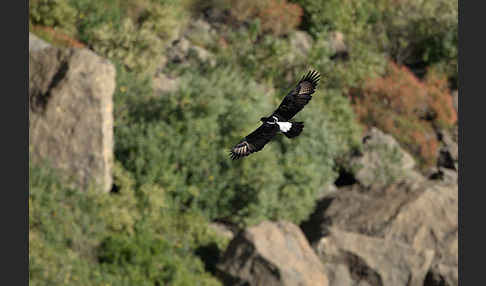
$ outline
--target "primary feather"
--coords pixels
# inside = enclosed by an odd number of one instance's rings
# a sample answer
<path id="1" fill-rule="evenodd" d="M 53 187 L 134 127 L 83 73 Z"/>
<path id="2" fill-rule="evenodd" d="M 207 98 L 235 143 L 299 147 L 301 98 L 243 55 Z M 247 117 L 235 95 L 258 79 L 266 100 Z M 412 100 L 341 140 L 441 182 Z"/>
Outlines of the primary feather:
<path id="1" fill-rule="evenodd" d="M 282 120 L 280 121 L 288 121 L 294 117 L 299 111 L 303 109 L 306 104 L 312 99 L 312 94 L 314 93 L 321 75 L 315 71 L 309 71 L 298 83 L 296 87 L 288 93 L 288 95 L 284 98 L 282 102 L 272 115 L 276 116 Z"/>

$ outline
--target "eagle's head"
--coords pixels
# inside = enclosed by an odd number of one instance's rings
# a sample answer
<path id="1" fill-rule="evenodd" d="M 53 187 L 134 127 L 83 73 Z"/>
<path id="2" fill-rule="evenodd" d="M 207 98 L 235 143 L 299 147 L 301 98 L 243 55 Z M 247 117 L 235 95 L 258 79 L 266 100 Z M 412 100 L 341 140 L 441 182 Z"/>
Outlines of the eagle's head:
<path id="1" fill-rule="evenodd" d="M 277 122 L 278 120 L 278 118 L 274 116 L 270 116 L 272 117 L 264 117 L 260 118 L 260 121 L 264 123 L 270 123 L 272 124 Z"/>

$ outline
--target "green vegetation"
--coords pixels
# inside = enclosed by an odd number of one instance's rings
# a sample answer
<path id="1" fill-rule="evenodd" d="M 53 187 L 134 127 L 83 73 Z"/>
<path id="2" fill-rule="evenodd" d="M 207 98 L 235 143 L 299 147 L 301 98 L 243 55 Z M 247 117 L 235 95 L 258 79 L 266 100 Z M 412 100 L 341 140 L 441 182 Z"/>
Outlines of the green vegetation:
<path id="1" fill-rule="evenodd" d="M 225 219 L 237 223 L 252 223 L 267 218 L 275 219 L 282 218 L 297 222 L 305 218 L 311 210 L 319 186 L 335 178 L 332 158 L 344 153 L 355 138 L 356 132 L 344 126 L 354 126 L 352 111 L 346 100 L 336 94 L 329 94 L 321 90 L 319 95 L 300 117 L 306 121 L 306 132 L 298 139 L 291 141 L 283 137 L 265 147 L 265 152 L 234 162 L 228 160 L 228 149 L 259 125 L 260 115 L 270 113 L 281 99 L 271 92 L 267 92 L 244 73 L 220 66 L 216 68 L 184 74 L 181 89 L 173 94 L 161 97 L 121 94 L 116 95 L 125 98 L 128 111 L 123 124 L 116 128 L 116 156 L 135 177 L 137 182 L 162 185 L 180 206 L 201 211 L 212 219 Z"/>
<path id="2" fill-rule="evenodd" d="M 116 194 L 99 194 L 91 190 L 84 193 L 66 186 L 66 182 L 51 170 L 33 166 L 29 170 L 29 280 L 32 285 L 220 285 L 218 281 L 205 272 L 203 263 L 194 253 L 198 247 L 214 244 L 223 249 L 227 242 L 218 237 L 207 228 L 207 220 L 201 216 L 192 212 L 179 213 L 174 211 L 164 189 L 154 185 L 143 185 L 135 191 L 132 177 L 118 164 L 115 169 L 115 182 L 118 189 Z"/>
<path id="3" fill-rule="evenodd" d="M 215 219 L 244 227 L 265 220 L 283 219 L 299 223 L 312 212 L 319 189 L 337 178 L 337 163 L 353 149 L 359 148 L 362 131 L 372 125 L 392 135 L 425 166 L 434 165 L 438 146 L 434 128 L 450 128 L 456 121 L 448 90 L 457 86 L 457 0 L 424 1 L 362 0 L 358 1 L 284 0 L 246 1 L 212 0 L 31 0 L 30 5 L 29 29 L 52 43 L 67 46 L 84 46 L 109 59 L 117 66 L 117 84 L 115 96 L 115 192 L 101 195 L 94 190 L 82 192 L 69 187 L 68 180 L 41 165 L 30 168 L 29 213 L 29 272 L 31 285 L 219 285 L 205 261 L 215 261 L 216 257 L 204 257 L 202 249 L 214 247 L 223 252 L 227 242 L 210 231 L 208 224 Z M 295 83 L 311 67 L 321 72 L 322 79 L 313 100 L 295 119 L 305 121 L 304 133 L 292 141 L 280 135 L 261 152 L 239 161 L 228 160 L 228 149 L 259 125 L 259 118 L 272 112 Z M 167 45 L 196 19 L 208 14 L 215 15 L 211 34 L 201 28 L 185 34 L 191 44 L 209 50 L 214 60 L 212 64 L 199 60 L 193 53 L 181 62 L 164 64 L 172 48 Z M 161 70 L 179 79 L 178 89 L 161 95 L 152 92 L 152 78 Z M 335 51 L 329 39 L 337 31 L 343 34 L 349 57 L 334 59 Z M 312 35 L 308 52 L 302 52 L 291 42 L 298 28 Z M 390 161 L 397 159 L 394 153 L 390 153 Z"/>

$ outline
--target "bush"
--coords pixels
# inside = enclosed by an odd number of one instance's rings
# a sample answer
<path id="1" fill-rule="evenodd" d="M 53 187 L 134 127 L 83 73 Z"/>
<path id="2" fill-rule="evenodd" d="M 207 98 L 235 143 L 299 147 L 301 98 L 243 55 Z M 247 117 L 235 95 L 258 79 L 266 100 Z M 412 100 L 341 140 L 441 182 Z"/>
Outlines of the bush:
<path id="1" fill-rule="evenodd" d="M 95 51 L 115 61 L 122 63 L 129 69 L 138 73 L 153 74 L 156 68 L 164 64 L 164 55 L 163 51 L 168 43 L 177 35 L 179 29 L 186 24 L 187 13 L 185 11 L 184 6 L 169 2 L 161 2 L 153 1 L 145 6 L 141 6 L 138 13 L 132 13 L 132 18 L 128 17 L 120 21 L 119 25 L 115 25 L 111 22 L 106 22 L 91 30 L 89 41 Z"/>
<path id="2" fill-rule="evenodd" d="M 39 0 L 30 2 L 30 21 L 32 25 L 38 25 L 61 28 L 70 35 L 75 37 L 101 55 L 115 61 L 123 63 L 127 68 L 142 73 L 152 74 L 159 65 L 163 64 L 163 51 L 167 44 L 176 36 L 178 32 L 188 21 L 190 0 L 181 1 L 131 0 L 127 1 L 117 0 L 105 0 L 101 1 L 91 0 Z"/>
<path id="3" fill-rule="evenodd" d="M 280 138 L 266 146 L 265 150 L 239 161 L 230 161 L 228 154 L 229 149 L 250 132 L 259 126 L 259 117 L 272 112 L 278 105 L 283 97 L 267 92 L 244 74 L 226 67 L 219 67 L 212 70 L 206 70 L 200 73 L 193 70 L 185 74 L 179 92 L 162 97 L 144 97 L 132 95 L 133 99 L 129 107 L 129 121 L 115 130 L 116 140 L 116 156 L 135 177 L 139 184 L 156 184 L 162 186 L 173 198 L 175 206 L 184 209 L 193 209 L 204 213 L 211 219 L 222 219 L 242 224 L 250 224 L 266 219 L 285 219 L 298 222 L 306 217 L 311 211 L 320 186 L 334 179 L 336 175 L 333 170 L 333 158 L 350 146 L 351 137 L 357 133 L 352 128 L 352 112 L 347 102 L 333 99 L 336 94 L 325 96 L 321 91 L 300 117 L 306 121 L 306 131 L 299 138 L 291 142 L 287 139 Z M 327 106 L 326 99 L 331 102 Z"/>
<path id="4" fill-rule="evenodd" d="M 197 283 L 204 285 L 219 285 L 218 281 L 204 270 L 204 266 L 195 253 L 198 248 L 210 244 L 224 249 L 228 241 L 216 236 L 207 226 L 208 222 L 202 217 L 192 213 L 182 214 L 168 208 L 170 204 L 166 194 L 160 187 L 145 185 L 135 192 L 133 179 L 117 162 L 114 175 L 117 192 L 113 194 L 102 194 L 91 191 L 84 192 L 67 187 L 69 181 L 59 178 L 57 174 L 45 166 L 30 166 L 29 171 L 29 285 L 36 285 L 193 285 Z"/>
<path id="5" fill-rule="evenodd" d="M 324 32 L 339 30 L 346 36 L 351 55 L 363 49 L 369 52 L 385 53 L 397 63 L 409 66 L 418 75 L 422 77 L 425 73 L 425 67 L 438 64 L 457 87 L 457 42 L 458 13 L 457 0 L 424 1 L 418 0 L 404 1 L 384 0 L 362 1 L 351 1 L 329 0 L 325 1 L 311 0 L 296 0 L 305 10 L 306 27 L 317 39 Z M 356 47 L 356 43 L 361 43 L 360 47 Z"/>
<path id="6" fill-rule="evenodd" d="M 70 5 L 68 0 L 30 0 L 29 3 L 29 23 L 33 25 L 38 25 L 51 27 L 56 28 L 61 28 L 65 31 L 72 35 L 76 32 L 76 10 Z"/>
<path id="7" fill-rule="evenodd" d="M 211 7 L 220 10 L 227 10 L 229 13 L 228 23 L 241 25 L 242 24 L 252 22 L 256 20 L 260 23 L 263 32 L 278 36 L 287 34 L 299 26 L 303 12 L 302 8 L 298 4 L 289 3 L 285 0 L 257 0 L 237 1 L 225 0 L 217 1 L 213 0 L 208 3 L 204 2 L 194 4 L 201 10 Z"/>
<path id="8" fill-rule="evenodd" d="M 419 160 L 419 164 L 423 167 L 435 165 L 439 144 L 435 134 L 434 127 L 447 128 L 453 125 L 457 119 L 457 115 L 453 107 L 451 95 L 444 77 L 431 70 L 424 83 L 418 79 L 405 67 L 401 67 L 391 62 L 389 66 L 388 74 L 384 77 L 371 80 L 361 89 L 352 91 L 351 96 L 355 110 L 361 122 L 369 126 L 376 126 L 385 132 L 390 133 Z"/>

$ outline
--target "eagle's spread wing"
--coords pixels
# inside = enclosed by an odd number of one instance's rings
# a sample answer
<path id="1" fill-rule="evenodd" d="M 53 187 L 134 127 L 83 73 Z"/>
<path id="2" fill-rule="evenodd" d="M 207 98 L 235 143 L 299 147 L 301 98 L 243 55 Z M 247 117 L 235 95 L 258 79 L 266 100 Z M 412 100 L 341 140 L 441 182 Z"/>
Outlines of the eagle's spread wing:
<path id="1" fill-rule="evenodd" d="M 277 109 L 273 114 L 285 120 L 282 121 L 288 121 L 300 111 L 312 98 L 311 94 L 313 94 L 320 78 L 320 74 L 316 71 L 309 71 L 298 83 L 295 89 L 289 92 L 289 94 L 285 97 L 280 105 Z"/>
<path id="2" fill-rule="evenodd" d="M 258 128 L 254 131 L 248 135 L 241 141 L 233 147 L 230 153 L 230 156 L 233 160 L 250 155 L 251 153 L 260 151 L 277 133 L 279 130 L 278 124 L 272 124 L 264 123 Z"/>

